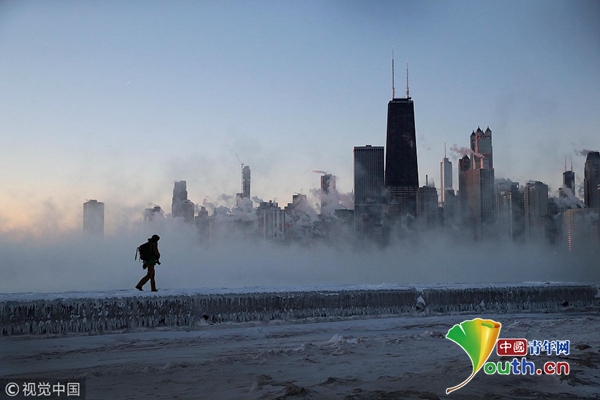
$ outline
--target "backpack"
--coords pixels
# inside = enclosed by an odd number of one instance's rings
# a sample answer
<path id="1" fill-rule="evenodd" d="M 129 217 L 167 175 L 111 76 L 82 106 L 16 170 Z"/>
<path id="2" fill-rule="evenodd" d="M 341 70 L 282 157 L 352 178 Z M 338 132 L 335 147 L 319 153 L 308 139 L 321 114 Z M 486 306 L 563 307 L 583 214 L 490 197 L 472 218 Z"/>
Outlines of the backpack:
<path id="1" fill-rule="evenodd" d="M 135 258 L 137 261 L 137 255 L 139 254 L 141 260 L 144 261 L 148 260 L 155 257 L 151 242 L 146 242 L 138 247 L 136 250 L 136 258 Z"/>

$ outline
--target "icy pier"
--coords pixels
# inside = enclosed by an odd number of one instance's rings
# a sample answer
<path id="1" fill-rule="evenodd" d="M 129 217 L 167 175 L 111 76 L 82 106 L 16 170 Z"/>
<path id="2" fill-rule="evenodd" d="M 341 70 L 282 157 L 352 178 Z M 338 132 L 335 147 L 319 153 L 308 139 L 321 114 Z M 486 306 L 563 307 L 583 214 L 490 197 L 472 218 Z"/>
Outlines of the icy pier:
<path id="1" fill-rule="evenodd" d="M 477 313 L 553 312 L 567 308 L 578 309 L 597 307 L 600 301 L 598 284 L 532 283 L 524 284 L 399 286 L 395 285 L 330 287 L 286 290 L 276 289 L 241 289 L 237 291 L 216 290 L 164 291 L 153 293 L 127 291 L 90 293 L 84 292 L 45 294 L 0 294 L 0 336 L 27 335 L 98 334 L 148 328 L 163 327 L 193 329 L 205 323 L 283 320 L 298 320 L 310 318 L 337 318 L 372 315 L 392 315 L 422 313 Z"/>

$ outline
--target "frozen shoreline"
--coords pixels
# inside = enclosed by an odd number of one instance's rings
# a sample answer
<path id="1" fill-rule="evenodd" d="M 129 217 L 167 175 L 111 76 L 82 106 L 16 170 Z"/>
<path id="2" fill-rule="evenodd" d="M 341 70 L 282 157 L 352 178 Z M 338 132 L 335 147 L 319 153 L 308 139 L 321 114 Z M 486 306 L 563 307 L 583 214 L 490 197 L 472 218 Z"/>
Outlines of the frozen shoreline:
<path id="1" fill-rule="evenodd" d="M 345 318 L 355 316 L 476 313 L 483 314 L 495 313 L 554 312 L 566 310 L 584 310 L 597 307 L 600 301 L 598 285 L 581 283 L 556 283 L 529 282 L 516 284 L 390 285 L 330 286 L 319 287 L 215 289 L 165 290 L 155 293 L 133 290 L 91 292 L 1 294 L 0 299 L 0 336 L 33 335 L 98 334 L 160 327 L 193 330 L 207 322 L 285 321 L 312 318 Z"/>

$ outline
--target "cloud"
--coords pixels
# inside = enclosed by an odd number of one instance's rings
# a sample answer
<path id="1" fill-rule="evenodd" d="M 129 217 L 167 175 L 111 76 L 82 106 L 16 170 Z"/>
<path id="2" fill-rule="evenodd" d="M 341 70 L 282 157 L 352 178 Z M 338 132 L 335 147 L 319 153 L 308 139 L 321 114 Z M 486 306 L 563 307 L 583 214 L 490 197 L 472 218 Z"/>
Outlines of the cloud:
<path id="1" fill-rule="evenodd" d="M 596 152 L 599 150 L 594 150 L 585 149 L 581 150 L 574 150 L 575 155 L 580 156 L 586 156 L 590 153 L 592 152 Z"/>

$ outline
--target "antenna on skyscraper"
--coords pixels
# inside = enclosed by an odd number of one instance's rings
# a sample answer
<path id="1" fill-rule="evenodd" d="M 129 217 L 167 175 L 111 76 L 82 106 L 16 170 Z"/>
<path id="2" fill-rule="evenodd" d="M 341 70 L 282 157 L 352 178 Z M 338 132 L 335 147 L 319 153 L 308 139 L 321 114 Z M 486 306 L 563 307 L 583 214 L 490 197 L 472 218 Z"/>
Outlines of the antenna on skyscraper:
<path id="1" fill-rule="evenodd" d="M 395 97 L 395 86 L 394 69 L 394 48 L 392 48 L 392 101 Z"/>
<path id="2" fill-rule="evenodd" d="M 571 167 L 571 171 L 573 171 L 572 159 L 572 155 L 570 159 Z"/>
<path id="3" fill-rule="evenodd" d="M 410 99 L 409 92 L 409 76 L 408 63 L 407 61 L 407 66 L 406 70 L 407 74 L 406 75 L 406 98 L 409 99 Z"/>
<path id="4" fill-rule="evenodd" d="M 567 172 L 567 168 L 566 157 L 565 158 L 564 171 Z"/>

